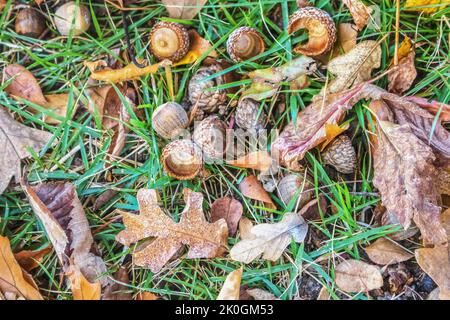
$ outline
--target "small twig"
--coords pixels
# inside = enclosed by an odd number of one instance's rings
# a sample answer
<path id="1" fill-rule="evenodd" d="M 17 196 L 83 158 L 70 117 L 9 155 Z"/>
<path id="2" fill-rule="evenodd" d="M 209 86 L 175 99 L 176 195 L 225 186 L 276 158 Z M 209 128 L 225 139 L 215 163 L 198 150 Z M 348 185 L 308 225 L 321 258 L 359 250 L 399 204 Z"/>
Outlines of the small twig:
<path id="1" fill-rule="evenodd" d="M 397 66 L 399 61 L 398 57 L 399 41 L 399 37 L 400 17 L 400 0 L 396 0 L 396 12 L 395 31 L 395 44 L 394 61 L 394 65 Z"/>
<path id="2" fill-rule="evenodd" d="M 122 11 L 122 16 L 123 26 L 125 34 L 126 45 L 127 45 L 129 55 L 131 60 L 137 67 L 141 68 L 145 68 L 147 66 L 144 64 L 142 64 L 137 61 L 135 55 L 134 49 L 131 44 L 130 40 L 129 31 L 128 21 L 127 17 L 128 13 L 127 11 Z"/>

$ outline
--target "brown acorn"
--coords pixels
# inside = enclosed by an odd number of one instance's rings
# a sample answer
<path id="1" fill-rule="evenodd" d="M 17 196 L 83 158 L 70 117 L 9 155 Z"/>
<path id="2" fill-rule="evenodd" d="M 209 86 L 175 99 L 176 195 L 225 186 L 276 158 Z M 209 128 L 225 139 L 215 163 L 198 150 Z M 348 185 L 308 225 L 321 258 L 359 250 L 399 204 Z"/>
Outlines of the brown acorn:
<path id="1" fill-rule="evenodd" d="M 150 49 L 153 55 L 159 60 L 167 59 L 173 62 L 176 62 L 182 59 L 189 51 L 190 43 L 189 35 L 185 27 L 178 23 L 161 21 L 155 24 L 149 36 L 150 45 Z"/>
<path id="2" fill-rule="evenodd" d="M 15 24 L 15 32 L 21 35 L 33 38 L 37 38 L 46 30 L 45 20 L 44 16 L 38 11 L 34 9 L 30 8 L 26 8 L 19 11 L 16 17 Z"/>
<path id="3" fill-rule="evenodd" d="M 263 110 L 260 113 L 260 103 L 250 98 L 244 98 L 239 101 L 236 110 L 235 116 L 236 124 L 241 128 L 247 130 L 252 129 L 259 130 L 264 128 L 264 124 L 266 120 L 266 116 Z"/>
<path id="4" fill-rule="evenodd" d="M 196 125 L 194 129 L 193 138 L 194 141 L 201 149 L 205 158 L 208 159 L 218 160 L 222 159 L 225 153 L 226 149 L 226 131 L 227 127 L 225 122 L 221 120 L 216 116 L 209 116 Z"/>
<path id="5" fill-rule="evenodd" d="M 184 109 L 181 105 L 175 102 L 168 102 L 161 105 L 156 108 L 152 115 L 152 126 L 156 133 L 162 137 L 168 139 L 172 138 L 180 134 L 182 130 L 188 127 L 189 123 L 188 115 Z"/>
<path id="6" fill-rule="evenodd" d="M 240 27 L 231 33 L 227 41 L 227 51 L 231 59 L 237 62 L 246 60 L 258 55 L 265 51 L 265 44 L 263 39 L 259 32 L 256 29 L 248 27 Z"/>
<path id="7" fill-rule="evenodd" d="M 302 208 L 305 204 L 311 200 L 313 195 L 313 190 L 305 191 L 313 188 L 311 184 L 306 180 L 302 174 L 288 174 L 280 180 L 277 187 L 277 191 L 279 198 L 283 201 L 285 205 L 288 205 L 292 199 L 297 195 L 300 199 L 298 208 Z"/>
<path id="8" fill-rule="evenodd" d="M 331 49 L 336 41 L 337 35 L 336 27 L 334 22 L 330 15 L 326 11 L 310 6 L 308 7 L 304 7 L 296 11 L 290 18 L 288 26 L 288 34 L 291 34 L 296 31 L 302 29 L 306 29 L 308 32 L 308 42 L 293 49 L 294 52 L 310 56 L 317 56 L 325 53 Z"/>
<path id="9" fill-rule="evenodd" d="M 57 29 L 61 35 L 66 36 L 71 33 L 75 36 L 79 35 L 88 30 L 91 24 L 91 18 L 89 10 L 84 5 L 80 5 L 74 2 L 73 0 L 62 5 L 56 10 L 55 15 L 55 19 L 54 21 Z"/>
<path id="10" fill-rule="evenodd" d="M 181 140 L 176 140 L 168 144 L 162 151 L 161 159 L 164 169 L 169 176 L 179 180 L 188 180 L 192 179 L 200 173 L 203 167 L 202 153 L 198 146 L 195 145 L 195 143 L 188 139 L 183 139 Z"/>
<path id="11" fill-rule="evenodd" d="M 219 89 L 209 90 L 209 89 L 225 84 L 225 80 L 222 75 L 206 81 L 202 80 L 223 70 L 219 64 L 212 64 L 212 65 L 200 68 L 194 76 L 190 80 L 188 86 L 188 99 L 191 105 L 191 112 L 195 110 L 195 115 L 192 116 L 197 120 L 201 120 L 204 118 L 205 114 L 217 112 L 227 101 L 227 91 L 224 89 Z"/>
<path id="12" fill-rule="evenodd" d="M 356 153 L 351 141 L 348 136 L 344 135 L 340 135 L 332 141 L 322 154 L 325 164 L 331 165 L 338 171 L 345 174 L 349 174 L 354 172 L 356 165 Z"/>

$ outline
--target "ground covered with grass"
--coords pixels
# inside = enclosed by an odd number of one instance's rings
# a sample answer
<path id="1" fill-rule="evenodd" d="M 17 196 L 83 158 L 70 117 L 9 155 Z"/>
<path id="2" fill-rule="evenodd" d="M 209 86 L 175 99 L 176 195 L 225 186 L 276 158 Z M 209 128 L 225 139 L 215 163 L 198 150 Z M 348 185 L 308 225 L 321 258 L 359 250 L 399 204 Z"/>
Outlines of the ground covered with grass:
<path id="1" fill-rule="evenodd" d="M 90 73 L 82 62 L 111 57 L 129 64 L 122 52 L 127 49 L 120 10 L 107 1 L 82 1 L 90 10 L 94 22 L 88 33 L 73 37 L 60 37 L 51 21 L 57 1 L 45 1 L 39 7 L 47 17 L 49 32 L 41 39 L 33 39 L 14 33 L 14 20 L 16 11 L 34 1 L 8 1 L 0 16 L 0 68 L 13 63 L 24 65 L 35 75 L 45 93 L 71 93 L 71 108 L 58 126 L 42 122 L 42 110 L 35 112 L 33 106 L 15 100 L 0 89 L 0 104 L 25 125 L 51 132 L 54 138 L 41 152 L 22 162 L 22 174 L 31 184 L 44 181 L 70 181 L 75 185 L 90 224 L 96 242 L 111 275 L 123 266 L 129 274 L 127 289 L 135 295 L 147 291 L 166 299 L 216 299 L 227 275 L 242 265 L 226 256 L 212 259 L 183 259 L 183 253 L 155 274 L 132 264 L 130 253 L 134 248 L 126 248 L 114 239 L 124 227 L 117 209 L 138 212 L 136 193 L 141 188 L 155 188 L 160 191 L 161 205 L 176 221 L 184 207 L 181 189 L 187 187 L 204 195 L 204 210 L 208 215 L 212 201 L 224 196 L 232 196 L 243 203 L 244 215 L 256 223 L 275 222 L 294 208 L 282 202 L 275 191 L 271 196 L 278 209 L 273 210 L 243 196 L 237 185 L 246 177 L 257 172 L 224 164 L 207 165 L 208 177 L 184 181 L 171 180 L 164 172 L 159 158 L 166 141 L 157 136 L 151 126 L 152 110 L 171 99 L 164 70 L 129 83 L 136 91 L 139 111 L 131 117 L 125 146 L 119 156 L 107 156 L 112 134 L 104 130 L 97 115 L 89 113 L 83 106 Z M 357 168 L 354 174 L 342 174 L 324 164 L 319 152 L 313 150 L 306 155 L 305 162 L 312 190 L 303 190 L 299 196 L 308 191 L 327 200 L 326 210 L 320 213 L 321 218 L 309 222 L 309 233 L 303 244 L 292 242 L 277 262 L 258 260 L 244 266 L 242 286 L 246 288 L 261 288 L 284 300 L 299 299 L 316 299 L 324 286 L 332 299 L 425 299 L 436 286 L 413 260 L 383 268 L 384 288 L 370 293 L 349 294 L 339 290 L 334 281 L 334 267 L 345 258 L 369 261 L 363 248 L 375 239 L 391 234 L 399 229 L 381 225 L 378 213 L 381 198 L 372 183 L 373 173 L 366 119 L 369 113 L 366 102 L 361 101 L 347 113 L 346 120 L 350 126 L 347 132 L 357 153 Z M 297 8 L 296 1 L 266 0 L 254 1 L 210 0 L 192 21 L 168 19 L 164 5 L 151 1 L 132 1 L 128 6 L 137 9 L 129 11 L 131 42 L 138 58 L 155 61 L 148 49 L 148 33 L 158 20 L 179 22 L 197 30 L 199 34 L 210 42 L 221 58 L 231 62 L 233 68 L 238 74 L 243 75 L 252 70 L 277 66 L 293 59 L 292 46 L 306 40 L 307 34 L 289 37 L 285 31 L 289 17 Z M 449 77 L 449 7 L 431 15 L 401 10 L 400 35 L 410 37 L 416 45 L 416 66 L 419 76 L 406 95 L 416 95 L 446 103 L 450 100 Z M 14 251 L 43 249 L 51 244 L 42 225 L 34 214 L 19 184 L 13 181 L 0 197 L 0 234 L 9 238 Z M 327 81 L 326 69 L 321 68 L 310 77 L 310 86 L 299 90 L 290 90 L 287 85 L 273 98 L 266 101 L 263 107 L 270 111 L 267 128 L 281 128 L 306 107 Z M 370 39 L 380 41 L 382 50 L 381 67 L 375 71 L 374 76 L 387 70 L 391 63 L 395 48 L 395 2 L 390 0 L 364 2 L 379 5 L 378 19 L 358 34 L 358 41 Z M 251 26 L 262 33 L 268 50 L 257 61 L 236 63 L 230 61 L 225 45 L 229 34 L 239 26 Z M 55 253 L 48 253 L 31 273 L 45 298 L 71 299 L 71 293 L 62 279 L 60 265 Z M 183 102 L 188 80 L 200 66 L 200 61 L 194 64 L 172 68 L 176 102 Z M 351 15 L 341 1 L 309 1 L 330 14 L 336 23 L 353 21 Z M 411 252 L 420 245 L 420 240 L 415 236 L 400 243 Z M 235 107 L 239 95 L 229 94 L 229 109 Z M 385 76 L 375 83 L 383 88 L 388 88 Z M 231 86 L 247 85 L 250 81 L 244 78 Z M 100 203 L 97 199 L 109 191 L 106 203 Z M 237 242 L 236 237 L 229 237 L 228 244 L 230 248 Z M 74 111 L 75 103 L 82 106 Z"/>

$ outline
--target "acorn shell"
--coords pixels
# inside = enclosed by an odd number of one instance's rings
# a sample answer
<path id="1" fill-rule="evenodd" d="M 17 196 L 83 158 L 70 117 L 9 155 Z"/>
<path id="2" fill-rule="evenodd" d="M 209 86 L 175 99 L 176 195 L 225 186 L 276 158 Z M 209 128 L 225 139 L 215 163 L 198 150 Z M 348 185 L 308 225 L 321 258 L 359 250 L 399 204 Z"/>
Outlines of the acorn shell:
<path id="1" fill-rule="evenodd" d="M 61 35 L 66 36 L 71 32 L 75 36 L 79 35 L 88 30 L 91 24 L 91 18 L 89 10 L 85 6 L 76 4 L 73 0 L 62 5 L 56 10 L 55 15 L 55 19 L 54 21 L 57 29 Z"/>
<path id="2" fill-rule="evenodd" d="M 190 43 L 189 35 L 186 29 L 179 23 L 161 21 L 155 24 L 149 36 L 150 45 L 150 49 L 153 55 L 159 60 L 167 59 L 173 62 L 181 60 L 189 51 Z"/>
<path id="3" fill-rule="evenodd" d="M 227 51 L 231 59 L 237 62 L 246 60 L 258 55 L 265 51 L 265 44 L 263 39 L 259 32 L 256 29 L 248 27 L 240 27 L 234 31 L 229 37 L 227 41 Z"/>
<path id="4" fill-rule="evenodd" d="M 305 191 L 312 188 L 311 184 L 307 181 L 308 180 L 304 181 L 304 176 L 300 174 L 288 174 L 279 181 L 277 188 L 277 192 L 280 199 L 287 205 L 288 205 L 293 198 L 298 195 L 300 199 L 298 208 L 302 208 L 305 204 L 311 200 L 313 195 L 313 190 Z"/>
<path id="5" fill-rule="evenodd" d="M 164 138 L 168 139 L 173 138 L 182 132 L 182 130 L 188 127 L 189 121 L 187 113 L 181 105 L 175 102 L 168 102 L 161 105 L 156 108 L 152 115 L 152 126 L 158 135 Z"/>
<path id="6" fill-rule="evenodd" d="M 179 180 L 191 180 L 201 172 L 203 164 L 202 157 L 202 153 L 199 147 L 194 144 L 192 140 L 184 139 L 182 140 L 177 140 L 170 143 L 163 149 L 161 159 L 164 169 L 169 176 Z"/>
<path id="7" fill-rule="evenodd" d="M 15 32 L 22 35 L 33 38 L 37 38 L 46 30 L 45 20 L 44 16 L 36 10 L 31 8 L 27 8 L 19 11 L 16 17 L 15 22 Z"/>
<path id="8" fill-rule="evenodd" d="M 288 35 L 300 29 L 307 29 L 309 38 L 308 42 L 293 49 L 294 52 L 310 56 L 317 56 L 325 53 L 331 49 L 336 41 L 337 35 L 336 27 L 334 22 L 330 15 L 326 11 L 313 7 L 305 7 L 296 11 L 290 18 L 288 26 Z"/>
<path id="9" fill-rule="evenodd" d="M 356 165 L 356 153 L 351 141 L 347 135 L 343 134 L 333 140 L 324 151 L 322 154 L 325 164 L 331 165 L 338 171 L 345 174 L 350 174 L 354 172 Z"/>
<path id="10" fill-rule="evenodd" d="M 195 126 L 193 136 L 194 141 L 201 149 L 205 158 L 208 159 L 218 160 L 222 159 L 226 151 L 226 131 L 227 127 L 224 121 L 220 120 L 217 116 L 209 116 L 203 120 L 197 125 Z"/>

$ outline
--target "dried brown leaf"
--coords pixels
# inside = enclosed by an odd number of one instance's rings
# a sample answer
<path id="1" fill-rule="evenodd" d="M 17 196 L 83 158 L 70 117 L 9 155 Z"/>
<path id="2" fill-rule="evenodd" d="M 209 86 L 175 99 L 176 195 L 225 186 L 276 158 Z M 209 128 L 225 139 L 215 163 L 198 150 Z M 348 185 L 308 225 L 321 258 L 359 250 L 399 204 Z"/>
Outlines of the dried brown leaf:
<path id="1" fill-rule="evenodd" d="M 383 285 L 383 278 L 379 268 L 361 261 L 351 259 L 349 260 L 345 260 L 335 267 L 335 281 L 337 286 L 342 290 L 346 292 L 364 292 L 381 288 Z"/>
<path id="2" fill-rule="evenodd" d="M 70 265 L 69 269 L 66 274 L 70 282 L 72 292 L 74 300 L 100 300 L 101 294 L 101 286 L 100 282 L 94 282 L 92 283 L 86 279 L 81 271 L 74 265 Z"/>
<path id="3" fill-rule="evenodd" d="M 17 179 L 21 176 L 20 169 L 21 160 L 30 156 L 28 148 L 38 152 L 50 141 L 52 134 L 48 132 L 31 128 L 17 122 L 9 115 L 7 111 L 0 107 L 0 144 L 3 148 L 0 157 L 0 195 L 6 189 L 10 181 L 14 176 Z"/>
<path id="4" fill-rule="evenodd" d="M 240 287 L 243 270 L 243 267 L 240 268 L 232 272 L 227 276 L 219 294 L 216 300 L 239 300 L 240 294 Z"/>
<path id="5" fill-rule="evenodd" d="M 266 301 L 275 300 L 281 300 L 278 298 L 273 294 L 265 290 L 259 288 L 255 288 L 253 289 L 248 289 L 246 290 L 247 294 L 251 296 L 254 300 L 268 300 Z"/>
<path id="6" fill-rule="evenodd" d="M 239 188 L 243 195 L 251 199 L 263 202 L 267 205 L 267 207 L 272 209 L 276 209 L 276 207 L 268 193 L 265 190 L 261 184 L 256 177 L 252 175 L 247 177 L 240 182 Z"/>
<path id="7" fill-rule="evenodd" d="M 430 101 L 424 98 L 416 96 L 407 96 L 409 97 L 405 97 L 408 101 L 413 103 L 424 109 L 434 116 L 438 114 L 439 114 L 439 119 L 444 122 L 450 122 L 450 105 L 439 102 L 434 100 Z"/>
<path id="8" fill-rule="evenodd" d="M 260 151 L 255 151 L 245 155 L 235 160 L 227 161 L 227 164 L 242 168 L 255 169 L 253 170 L 268 171 L 272 164 L 272 159 L 270 155 L 267 151 L 263 151 L 259 150 Z"/>
<path id="9" fill-rule="evenodd" d="M 105 288 L 102 296 L 102 300 L 132 300 L 131 292 L 126 285 L 129 283 L 129 279 L 127 271 L 124 267 L 120 267 L 117 272 L 113 275 L 114 281 Z"/>
<path id="10" fill-rule="evenodd" d="M 371 8 L 366 6 L 362 1 L 358 0 L 343 0 L 343 2 L 348 8 L 352 16 L 355 23 L 359 30 L 363 29 L 367 24 L 370 18 L 371 12 L 372 14 L 372 10 Z"/>
<path id="11" fill-rule="evenodd" d="M 251 220 L 245 217 L 241 219 L 239 223 L 239 228 L 240 238 L 243 240 L 251 240 L 256 238 L 256 236 L 252 233 L 251 232 L 252 227 L 253 229 L 253 224 Z"/>
<path id="12" fill-rule="evenodd" d="M 233 198 L 229 197 L 224 197 L 216 200 L 211 206 L 211 218 L 213 222 L 223 219 L 226 221 L 230 235 L 234 235 L 236 233 L 239 221 L 241 219 L 243 212 L 243 208 L 241 203 L 237 200 Z"/>
<path id="13" fill-rule="evenodd" d="M 302 242 L 305 238 L 308 230 L 308 226 L 302 217 L 296 213 L 286 213 L 280 222 L 272 224 L 260 224 L 252 227 L 251 232 L 252 235 L 246 235 L 245 238 L 241 236 L 242 240 L 235 245 L 230 251 L 230 255 L 233 260 L 248 264 L 262 255 L 263 259 L 275 261 L 281 257 L 286 247 L 290 244 L 292 239 L 298 243 Z"/>
<path id="14" fill-rule="evenodd" d="M 141 292 L 137 295 L 136 300 L 149 300 L 153 301 L 154 300 L 158 300 L 159 298 L 158 296 L 150 292 L 144 291 L 146 292 Z"/>
<path id="15" fill-rule="evenodd" d="M 4 67 L 4 73 L 5 81 L 12 80 L 5 89 L 8 94 L 25 99 L 33 103 L 40 105 L 45 105 L 47 101 L 43 94 L 40 86 L 33 74 L 24 67 L 20 65 L 16 64 L 12 64 Z"/>
<path id="16" fill-rule="evenodd" d="M 50 246 L 46 246 L 48 247 L 38 250 L 34 251 L 28 250 L 24 250 L 14 254 L 15 258 L 21 267 L 23 269 L 28 272 L 38 267 L 40 262 L 42 261 L 45 256 L 51 252 L 52 252 L 53 248 Z"/>
<path id="17" fill-rule="evenodd" d="M 148 268 L 154 272 L 159 272 L 164 265 L 185 245 L 190 246 L 186 258 L 212 258 L 224 254 L 228 232 L 225 220 L 220 220 L 214 223 L 207 223 L 202 210 L 203 197 L 201 193 L 194 192 L 186 188 L 183 191 L 186 206 L 181 215 L 180 222 L 176 223 L 158 206 L 156 190 L 139 189 L 137 196 L 140 210 L 140 215 L 121 212 L 126 229 L 120 232 L 115 239 L 127 246 L 149 237 L 156 237 L 153 241 L 133 253 L 133 260 L 136 265 Z"/>
<path id="18" fill-rule="evenodd" d="M 414 256 L 408 252 L 403 248 L 399 245 L 393 242 L 384 238 L 380 238 L 368 246 L 364 248 L 370 260 L 375 263 L 381 265 L 387 265 L 399 263 L 410 259 Z"/>
<path id="19" fill-rule="evenodd" d="M 36 288 L 34 283 L 30 283 L 26 274 L 21 268 L 13 255 L 8 238 L 0 236 L 0 294 L 4 296 L 6 300 L 13 297 L 16 299 L 37 300 L 43 300 L 42 296 Z"/>
<path id="20" fill-rule="evenodd" d="M 191 20 L 196 16 L 208 0 L 162 0 L 162 2 L 166 8 L 169 14 L 169 17 L 179 19 Z"/>
<path id="21" fill-rule="evenodd" d="M 388 79 L 389 83 L 388 88 L 389 91 L 395 93 L 400 94 L 408 90 L 412 85 L 417 75 L 417 73 L 414 62 L 415 58 L 415 52 L 411 51 L 407 56 L 399 60 L 399 64 L 394 71 L 388 74 Z"/>

